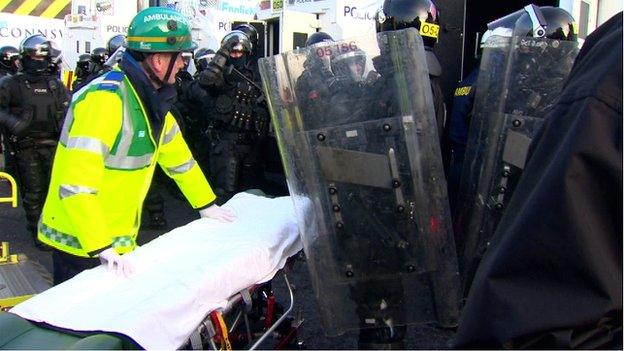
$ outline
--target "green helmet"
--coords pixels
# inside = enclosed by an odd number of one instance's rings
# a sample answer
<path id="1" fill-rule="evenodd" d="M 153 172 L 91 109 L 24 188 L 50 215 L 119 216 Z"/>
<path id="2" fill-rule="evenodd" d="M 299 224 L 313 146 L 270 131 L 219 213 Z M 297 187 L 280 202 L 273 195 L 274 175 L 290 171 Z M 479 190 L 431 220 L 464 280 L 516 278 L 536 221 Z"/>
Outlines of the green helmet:
<path id="1" fill-rule="evenodd" d="M 191 30 L 188 19 L 180 13 L 172 9 L 163 7 L 149 7 L 139 12 L 132 20 L 128 29 L 128 33 L 125 46 L 127 49 L 145 53 L 194 51 L 198 45 L 192 41 Z"/>

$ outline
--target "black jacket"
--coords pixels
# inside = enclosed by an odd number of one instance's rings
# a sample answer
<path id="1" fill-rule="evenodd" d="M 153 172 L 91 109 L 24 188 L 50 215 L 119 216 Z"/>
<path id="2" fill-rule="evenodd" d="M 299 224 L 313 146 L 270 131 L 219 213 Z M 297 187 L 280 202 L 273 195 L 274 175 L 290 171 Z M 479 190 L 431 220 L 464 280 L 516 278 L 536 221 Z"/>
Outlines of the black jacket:
<path id="1" fill-rule="evenodd" d="M 535 140 L 529 161 L 512 199 L 477 273 L 461 319 L 454 346 L 461 348 L 600 348 L 622 347 L 622 72 L 622 16 L 621 12 L 588 37 L 577 59 L 559 100 L 549 114 L 542 130 Z"/>

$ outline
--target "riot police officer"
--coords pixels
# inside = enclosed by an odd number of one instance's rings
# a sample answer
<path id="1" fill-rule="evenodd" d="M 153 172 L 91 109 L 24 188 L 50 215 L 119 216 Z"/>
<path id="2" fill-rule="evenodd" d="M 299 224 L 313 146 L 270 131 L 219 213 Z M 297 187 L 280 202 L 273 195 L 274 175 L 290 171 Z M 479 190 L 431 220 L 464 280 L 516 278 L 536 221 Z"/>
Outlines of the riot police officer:
<path id="1" fill-rule="evenodd" d="M 119 34 L 114 36 L 109 39 L 106 46 L 107 52 L 109 57 L 113 56 L 118 49 L 124 46 L 126 40 L 124 35 Z"/>
<path id="2" fill-rule="evenodd" d="M 385 0 L 382 9 L 376 14 L 376 22 L 377 32 L 405 29 L 406 28 L 416 28 L 422 36 L 426 51 L 425 52 L 433 96 L 439 138 L 442 139 L 444 127 L 446 123 L 446 108 L 443 94 L 440 83 L 442 72 L 442 68 L 438 59 L 433 51 L 433 49 L 439 37 L 440 27 L 440 21 L 439 14 L 436 4 L 431 0 L 403 0 L 397 1 Z"/>
<path id="3" fill-rule="evenodd" d="M 13 75 L 17 73 L 20 67 L 19 52 L 15 47 L 9 46 L 5 46 L 0 49 L 0 79 L 5 76 L 9 75 Z"/>
<path id="4" fill-rule="evenodd" d="M 17 169 L 19 186 L 27 219 L 27 227 L 36 243 L 36 228 L 48 188 L 53 156 L 58 141 L 65 112 L 70 97 L 68 91 L 57 76 L 48 74 L 48 66 L 55 60 L 59 58 L 61 53 L 54 42 L 41 35 L 33 35 L 23 40 L 20 46 L 20 54 L 23 67 L 21 72 L 2 81 L 0 88 L 0 122 L 9 136 L 10 151 L 14 153 L 15 169 Z"/>
<path id="5" fill-rule="evenodd" d="M 295 88 L 296 93 L 301 105 L 301 109 L 308 114 L 312 114 L 318 116 L 315 120 L 321 119 L 324 114 L 322 101 L 324 96 L 329 96 L 328 85 L 333 76 L 331 68 L 330 56 L 316 53 L 323 53 L 323 46 L 334 42 L 333 38 L 328 34 L 324 32 L 316 32 L 310 36 L 306 42 L 306 47 L 311 48 L 304 63 L 304 70 L 297 80 Z"/>
<path id="6" fill-rule="evenodd" d="M 88 69 L 85 76 L 80 81 L 76 81 L 73 86 L 73 93 L 79 90 L 93 80 L 109 70 L 105 65 L 109 57 L 107 49 L 100 47 L 93 50 L 89 56 L 89 60 Z M 80 64 L 80 57 L 79 62 Z"/>
<path id="7" fill-rule="evenodd" d="M 456 324 L 458 312 L 458 293 L 457 266 L 444 187 L 444 179 L 424 45 L 416 29 L 410 28 L 389 33 L 378 33 L 375 51 L 380 53 L 372 65 L 365 52 L 376 39 L 371 37 L 337 42 L 318 42 L 303 49 L 272 58 L 261 69 L 273 110 L 272 118 L 280 137 L 280 148 L 298 213 L 299 225 L 316 295 L 321 320 L 329 335 L 339 334 L 345 330 L 360 329 L 358 344 L 360 349 L 404 348 L 405 325 L 427 321 L 450 327 Z M 289 78 L 298 76 L 296 84 Z"/>
<path id="8" fill-rule="evenodd" d="M 454 225 L 465 296 L 469 292 L 473 277 L 488 249 L 490 241 L 521 179 L 532 140 L 540 128 L 547 111 L 554 105 L 571 69 L 578 47 L 573 17 L 562 8 L 529 6 L 488 24 L 488 29 L 501 35 L 492 35 L 485 43 L 482 56 L 472 118 L 466 146 L 465 158 L 459 187 Z"/>
<path id="9" fill-rule="evenodd" d="M 206 90 L 199 84 L 195 82 L 188 72 L 183 76 L 177 78 L 178 95 L 176 104 L 174 105 L 179 114 L 180 119 L 182 120 L 179 124 L 183 130 L 183 134 L 186 136 L 188 145 L 194 156 L 205 174 L 209 173 L 208 162 L 208 153 L 210 145 L 206 134 L 208 126 L 208 120 L 206 117 L 207 108 L 210 108 L 209 96 Z M 207 68 L 214 55 L 214 51 L 206 48 L 199 48 L 194 55 L 194 63 L 197 70 L 195 74 L 195 79 Z"/>
<path id="10" fill-rule="evenodd" d="M 76 87 L 80 87 L 85 85 L 85 79 L 89 76 L 91 69 L 91 54 L 81 54 L 78 59 L 74 73 L 75 75 L 75 79 L 72 86 L 72 91 L 77 91 Z"/>
<path id="11" fill-rule="evenodd" d="M 208 65 L 212 60 L 215 54 L 214 50 L 206 48 L 199 48 L 195 53 L 194 58 L 194 62 L 196 70 L 195 76 L 199 75 L 203 71 L 208 67 Z"/>
<path id="12" fill-rule="evenodd" d="M 123 35 L 117 35 L 108 40 L 106 47 L 109 58 L 104 64 L 106 72 L 119 63 L 125 50 L 126 37 Z"/>
<path id="13" fill-rule="evenodd" d="M 102 47 L 99 47 L 94 49 L 91 53 L 91 61 L 93 64 L 92 70 L 92 74 L 100 75 L 100 74 L 104 73 L 104 66 L 109 57 L 108 50 Z"/>
<path id="14" fill-rule="evenodd" d="M 206 110 L 210 113 L 207 133 L 210 140 L 209 177 L 220 200 L 225 201 L 237 192 L 251 188 L 259 188 L 269 193 L 278 194 L 285 194 L 285 180 L 277 175 L 274 183 L 265 178 L 264 161 L 261 157 L 265 153 L 269 123 L 269 115 L 262 89 L 254 80 L 252 53 L 253 47 L 249 37 L 242 31 L 234 30 L 223 38 L 221 45 L 207 69 L 199 75 L 198 81 L 208 92 L 212 106 Z M 278 154 L 276 146 L 273 153 Z"/>
<path id="15" fill-rule="evenodd" d="M 17 48 L 10 46 L 5 46 L 0 49 L 0 81 L 6 77 L 16 74 L 21 65 L 19 58 L 19 52 Z M 4 169 L 10 174 L 14 174 L 14 171 L 11 167 L 11 156 L 8 152 L 3 152 L 7 150 L 6 141 L 7 136 L 0 127 L 1 134 L 0 138 L 1 138 L 0 150 L 1 154 L 0 169 Z"/>

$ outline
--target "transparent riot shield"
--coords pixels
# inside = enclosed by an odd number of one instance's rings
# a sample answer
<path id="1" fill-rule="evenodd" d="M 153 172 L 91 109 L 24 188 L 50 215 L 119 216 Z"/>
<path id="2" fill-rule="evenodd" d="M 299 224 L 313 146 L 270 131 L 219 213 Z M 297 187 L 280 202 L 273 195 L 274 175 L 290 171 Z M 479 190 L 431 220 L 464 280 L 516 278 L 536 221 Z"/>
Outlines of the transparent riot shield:
<path id="1" fill-rule="evenodd" d="M 473 277 L 518 182 L 527 158 L 530 144 L 541 126 L 548 111 L 554 104 L 570 71 L 578 51 L 578 44 L 574 42 L 524 37 L 503 37 L 493 36 L 485 44 L 476 89 L 475 102 L 460 185 L 458 212 L 455 219 L 455 230 L 464 295 L 467 295 Z"/>
<path id="2" fill-rule="evenodd" d="M 417 31 L 409 29 L 338 42 L 324 43 L 260 60 L 260 70 L 291 194 L 297 211 L 298 221 L 317 302 L 326 335 L 338 335 L 347 330 L 366 328 L 385 328 L 422 322 L 436 322 L 444 326 L 454 326 L 458 320 L 459 280 L 444 177 L 429 80 L 422 40 Z"/>

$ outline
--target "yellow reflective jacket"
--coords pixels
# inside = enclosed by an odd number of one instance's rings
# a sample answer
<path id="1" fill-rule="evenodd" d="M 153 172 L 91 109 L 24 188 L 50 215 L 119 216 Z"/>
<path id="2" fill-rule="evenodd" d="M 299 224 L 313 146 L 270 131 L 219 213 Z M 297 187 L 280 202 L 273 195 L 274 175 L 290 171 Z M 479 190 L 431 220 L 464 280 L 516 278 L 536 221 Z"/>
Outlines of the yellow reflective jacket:
<path id="1" fill-rule="evenodd" d="M 131 251 L 136 247 L 136 238 L 141 220 L 141 209 L 157 163 L 161 166 L 167 175 L 174 179 L 194 209 L 203 208 L 213 203 L 216 197 L 199 167 L 194 160 L 172 115 L 167 113 L 160 136 L 152 136 L 151 127 L 143 105 L 129 80 L 122 71 L 116 69 L 103 75 L 75 94 L 67 114 L 54 161 L 50 186 L 38 228 L 38 238 L 43 242 L 59 250 L 81 257 L 93 257 L 103 250 L 112 246 L 119 254 Z"/>

